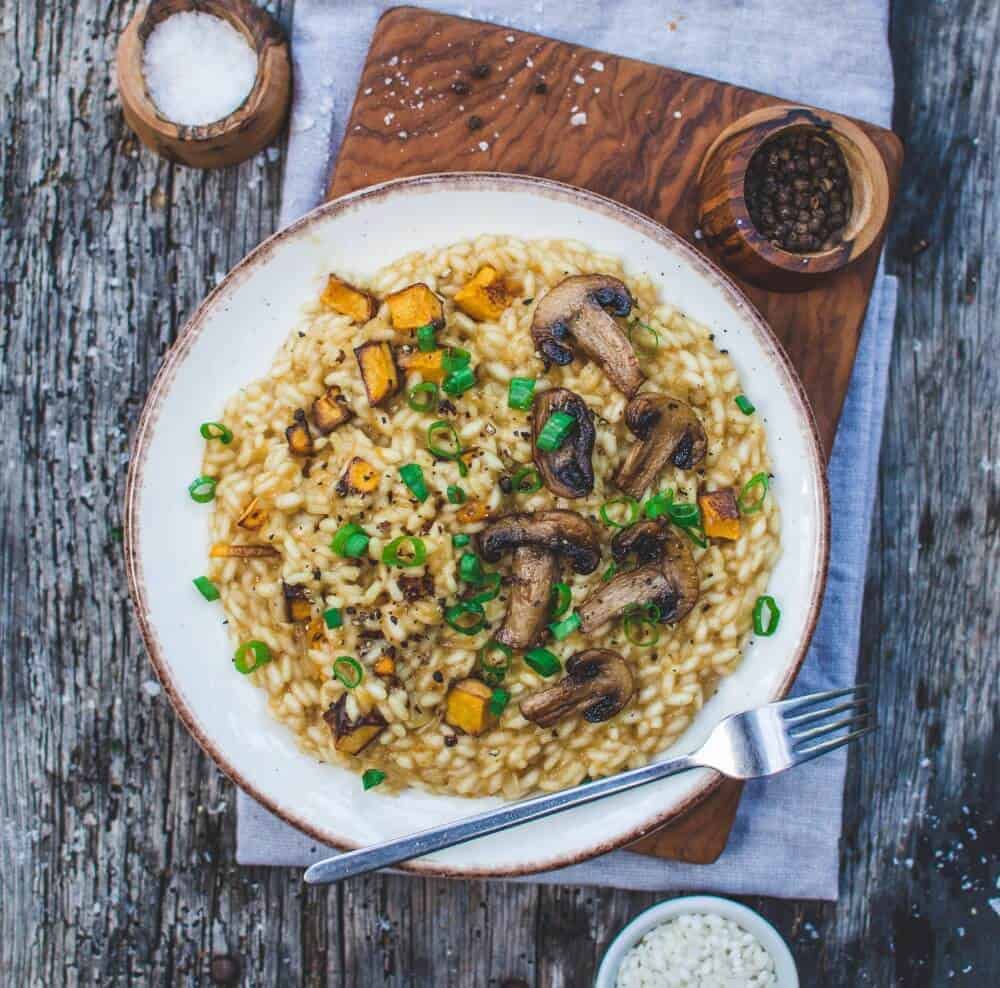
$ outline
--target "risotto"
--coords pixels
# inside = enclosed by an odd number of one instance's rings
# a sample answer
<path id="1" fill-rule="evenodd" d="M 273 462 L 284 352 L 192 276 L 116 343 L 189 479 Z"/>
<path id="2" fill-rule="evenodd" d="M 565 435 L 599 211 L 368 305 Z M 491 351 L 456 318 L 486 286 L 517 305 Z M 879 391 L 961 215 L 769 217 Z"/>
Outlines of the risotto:
<path id="1" fill-rule="evenodd" d="M 268 373 L 230 398 L 219 422 L 204 424 L 205 456 L 191 496 L 211 502 L 211 555 L 199 589 L 208 597 L 220 596 L 235 650 L 234 675 L 247 675 L 308 755 L 361 773 L 366 788 L 419 786 L 434 792 L 512 797 L 560 789 L 643 764 L 680 737 L 721 678 L 736 668 L 750 635 L 772 633 L 779 615 L 765 590 L 780 549 L 778 507 L 770 491 L 766 433 L 730 360 L 711 333 L 661 298 L 652 279 L 579 242 L 486 237 L 404 257 L 367 279 L 331 275 L 280 349 Z"/>

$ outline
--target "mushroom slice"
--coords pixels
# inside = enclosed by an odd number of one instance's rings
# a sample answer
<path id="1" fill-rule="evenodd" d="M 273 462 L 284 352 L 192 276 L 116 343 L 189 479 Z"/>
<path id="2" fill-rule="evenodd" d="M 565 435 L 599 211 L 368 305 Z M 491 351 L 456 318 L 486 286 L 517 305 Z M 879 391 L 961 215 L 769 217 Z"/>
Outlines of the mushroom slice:
<path id="1" fill-rule="evenodd" d="M 549 617 L 551 590 L 559 575 L 559 565 L 557 557 L 550 551 L 524 546 L 515 550 L 512 563 L 512 587 L 508 598 L 507 613 L 503 624 L 494 637 L 496 641 L 513 649 L 520 650 L 531 648 L 536 643 L 543 632 Z"/>
<path id="2" fill-rule="evenodd" d="M 533 403 L 532 442 L 534 461 L 546 486 L 554 495 L 571 499 L 585 497 L 593 491 L 594 473 L 591 459 L 596 436 L 593 415 L 583 399 L 568 389 L 552 388 L 538 395 Z M 537 445 L 538 436 L 546 423 L 556 411 L 571 415 L 576 421 L 575 427 L 559 448 L 550 452 L 539 449 Z"/>
<path id="3" fill-rule="evenodd" d="M 707 450 L 707 438 L 701 422 L 690 406 L 676 398 L 666 395 L 646 393 L 633 398 L 626 407 L 625 420 L 628 428 L 641 440 L 632 447 L 618 471 L 615 480 L 616 485 L 631 496 L 640 498 L 655 481 L 668 462 L 682 469 L 691 469 L 703 459 Z"/>
<path id="4" fill-rule="evenodd" d="M 553 509 L 533 513 L 525 512 L 513 513 L 500 517 L 478 533 L 477 540 L 481 556 L 486 562 L 496 563 L 504 553 L 523 546 L 529 546 L 567 557 L 578 574 L 592 573 L 600 561 L 599 535 L 591 522 L 576 512 L 563 509 Z"/>
<path id="5" fill-rule="evenodd" d="M 632 696 L 634 687 L 632 674 L 622 657 L 614 651 L 602 649 L 589 649 L 574 654 L 566 663 L 566 676 L 555 686 L 534 695 L 521 702 L 520 709 L 525 718 L 544 728 L 550 727 L 566 717 L 579 713 L 587 721 L 593 723 L 606 721 L 621 711 Z"/>
<path id="6" fill-rule="evenodd" d="M 660 622 L 670 624 L 678 622 L 691 610 L 698 599 L 700 584 L 697 568 L 687 544 L 666 523 L 662 523 L 662 539 L 658 558 L 634 569 L 620 573 L 592 593 L 578 609 L 582 633 L 592 633 L 631 608 L 651 604 L 657 608 Z M 631 550 L 640 553 L 653 551 L 652 535 L 648 534 L 620 555 L 623 559 Z"/>
<path id="7" fill-rule="evenodd" d="M 631 344 L 613 317 L 629 315 L 634 301 L 624 283 L 608 275 L 594 274 L 568 277 L 548 292 L 536 306 L 532 326 L 532 334 L 536 348 L 547 362 L 562 365 L 572 363 L 574 352 L 565 342 L 570 336 L 589 358 L 599 364 L 612 383 L 630 399 L 634 396 L 645 379 Z"/>

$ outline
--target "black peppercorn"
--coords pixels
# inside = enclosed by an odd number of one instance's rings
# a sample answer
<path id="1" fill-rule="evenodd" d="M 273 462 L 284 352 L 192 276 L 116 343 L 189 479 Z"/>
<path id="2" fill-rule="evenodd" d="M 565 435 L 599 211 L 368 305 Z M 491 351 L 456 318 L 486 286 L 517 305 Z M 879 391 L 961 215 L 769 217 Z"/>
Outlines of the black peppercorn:
<path id="1" fill-rule="evenodd" d="M 471 73 L 474 78 L 483 79 L 489 75 L 490 71 L 490 67 L 486 63 L 481 63 L 474 66 Z"/>
<path id="2" fill-rule="evenodd" d="M 457 79 L 451 83 L 451 88 L 453 92 L 459 95 L 467 95 L 470 91 L 470 87 L 468 83 L 461 79 Z"/>
<path id="3" fill-rule="evenodd" d="M 547 85 L 544 81 L 540 81 L 535 84 L 534 88 L 534 92 L 541 95 L 547 93 L 548 89 Z"/>
<path id="4" fill-rule="evenodd" d="M 483 119 L 477 115 L 471 115 L 468 120 L 468 128 L 473 131 L 481 129 L 484 125 Z"/>

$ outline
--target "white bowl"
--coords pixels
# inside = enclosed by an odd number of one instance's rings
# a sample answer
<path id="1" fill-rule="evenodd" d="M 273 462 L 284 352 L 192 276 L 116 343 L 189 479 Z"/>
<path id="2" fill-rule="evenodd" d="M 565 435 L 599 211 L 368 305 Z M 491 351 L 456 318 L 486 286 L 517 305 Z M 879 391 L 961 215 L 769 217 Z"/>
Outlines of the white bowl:
<path id="1" fill-rule="evenodd" d="M 650 907 L 624 927 L 608 948 L 597 974 L 594 988 L 614 988 L 621 964 L 628 951 L 653 929 L 670 920 L 685 914 L 714 914 L 734 922 L 757 938 L 774 960 L 778 988 L 798 988 L 799 982 L 795 962 L 787 945 L 771 924 L 756 912 L 736 902 L 712 896 L 690 896 L 670 900 Z"/>
<path id="2" fill-rule="evenodd" d="M 677 754 L 695 748 L 721 718 L 786 694 L 805 654 L 819 611 L 826 573 L 829 516 L 823 459 L 810 410 L 788 359 L 758 313 L 718 269 L 681 239 L 639 213 L 593 194 L 545 180 L 490 174 L 447 174 L 386 183 L 322 206 L 263 243 L 236 267 L 190 318 L 153 384 L 137 431 L 126 495 L 125 545 L 130 589 L 149 654 L 168 696 L 191 733 L 229 776 L 264 806 L 321 842 L 345 848 L 366 845 L 477 812 L 500 800 L 437 796 L 415 789 L 396 795 L 362 791 L 355 773 L 309 758 L 298 749 L 292 734 L 268 714 L 264 692 L 232 672 L 231 651 L 218 607 L 205 606 L 189 582 L 204 570 L 208 545 L 207 510 L 187 497 L 185 484 L 197 473 L 203 449 L 198 423 L 216 418 L 231 393 L 265 373 L 306 302 L 316 297 L 331 270 L 367 274 L 408 252 L 490 233 L 578 239 L 623 258 L 629 271 L 651 273 L 667 299 L 712 328 L 735 362 L 766 425 L 776 479 L 772 489 L 782 506 L 783 550 L 769 588 L 784 612 L 776 635 L 756 640 L 670 753 Z M 545 820 L 412 862 L 411 869 L 433 874 L 505 876 L 568 865 L 633 841 L 677 816 L 719 785 L 717 774 L 700 769 L 567 814 L 555 825 Z"/>

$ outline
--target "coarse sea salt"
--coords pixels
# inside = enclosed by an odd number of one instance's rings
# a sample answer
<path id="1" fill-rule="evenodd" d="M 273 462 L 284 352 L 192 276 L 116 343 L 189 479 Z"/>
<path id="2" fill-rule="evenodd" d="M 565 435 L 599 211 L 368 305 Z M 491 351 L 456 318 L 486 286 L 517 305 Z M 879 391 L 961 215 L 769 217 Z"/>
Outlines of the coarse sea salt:
<path id="1" fill-rule="evenodd" d="M 227 21 L 214 15 L 190 11 L 181 11 L 166 18 L 155 26 L 144 46 L 144 75 L 150 96 L 161 114 L 172 122 L 188 126 L 205 125 L 219 120 L 236 110 L 243 102 L 253 87 L 257 71 L 257 56 L 243 35 Z"/>

